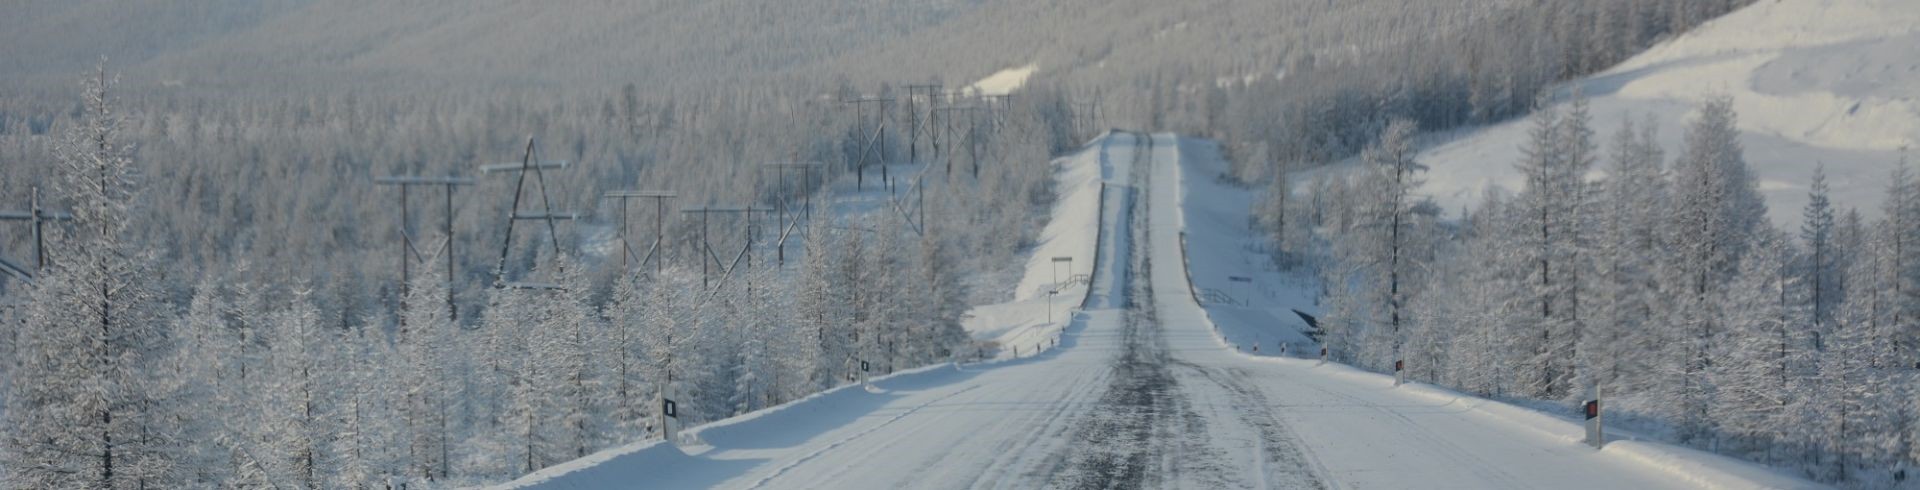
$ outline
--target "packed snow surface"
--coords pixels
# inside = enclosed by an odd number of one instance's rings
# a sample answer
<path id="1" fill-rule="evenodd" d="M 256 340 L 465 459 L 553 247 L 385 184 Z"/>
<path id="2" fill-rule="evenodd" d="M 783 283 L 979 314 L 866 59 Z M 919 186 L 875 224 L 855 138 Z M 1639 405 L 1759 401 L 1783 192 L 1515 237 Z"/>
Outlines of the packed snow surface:
<path id="1" fill-rule="evenodd" d="M 1038 64 L 1030 64 L 1022 66 L 1005 69 L 990 75 L 966 87 L 970 91 L 983 95 L 1000 95 L 1010 93 L 1022 87 L 1025 83 L 1039 68 Z"/>
<path id="2" fill-rule="evenodd" d="M 1817 163 L 1825 162 L 1836 206 L 1857 207 L 1867 216 L 1878 216 L 1886 179 L 1902 148 L 1920 143 L 1920 49 L 1920 2 L 1908 0 L 1779 0 L 1757 2 L 1655 47 L 1607 71 L 1572 84 L 1560 94 L 1560 105 L 1575 88 L 1592 98 L 1591 109 L 1602 143 L 1629 117 L 1637 123 L 1650 116 L 1660 123 L 1662 144 L 1669 158 L 1680 153 L 1684 126 L 1698 102 L 1716 95 L 1731 96 L 1737 113 L 1748 162 L 1755 168 L 1774 221 L 1796 225 L 1807 199 L 1807 185 Z M 1529 122 L 1518 120 L 1466 133 L 1423 152 L 1422 161 L 1432 167 L 1426 189 L 1449 211 L 1478 203 L 1480 190 L 1495 186 L 1513 191 L 1521 188 L 1521 176 L 1514 170 Z"/>
<path id="3" fill-rule="evenodd" d="M 1181 234 L 1213 233 L 1204 221 L 1244 219 L 1245 210 L 1211 206 L 1207 202 L 1232 202 L 1210 178 L 1218 164 L 1209 145 L 1165 135 L 1112 134 L 1099 144 L 1128 149 L 1127 157 L 1100 161 L 1113 210 L 1099 212 L 1099 260 L 1084 302 L 1051 349 L 1010 360 L 935 366 L 876 379 L 872 387 L 848 386 L 775 408 L 695 428 L 700 444 L 679 447 L 654 441 L 617 448 L 531 474 L 501 488 L 1159 488 L 1798 488 L 1812 485 L 1724 458 L 1657 444 L 1619 441 L 1598 452 L 1575 441 L 1580 427 L 1556 417 L 1420 385 L 1393 386 L 1389 377 L 1309 360 L 1247 355 L 1216 333 L 1270 327 L 1214 324 L 1244 317 L 1207 314 L 1189 289 Z M 1253 287 L 1279 290 L 1292 284 L 1264 273 Z M 1189 247 L 1233 242 L 1235 238 L 1191 237 Z M 1232 257 L 1230 251 L 1189 249 L 1193 256 Z"/>

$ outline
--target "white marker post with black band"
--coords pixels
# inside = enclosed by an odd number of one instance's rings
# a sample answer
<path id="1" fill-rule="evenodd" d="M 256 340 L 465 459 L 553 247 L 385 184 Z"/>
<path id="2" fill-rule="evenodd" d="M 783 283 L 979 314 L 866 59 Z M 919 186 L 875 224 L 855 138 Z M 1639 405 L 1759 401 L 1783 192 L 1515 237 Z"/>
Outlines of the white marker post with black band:
<path id="1" fill-rule="evenodd" d="M 1405 377 L 1404 374 L 1404 360 L 1396 360 L 1394 364 L 1394 371 L 1395 377 L 1394 386 L 1401 386 L 1404 382 Z"/>
<path id="2" fill-rule="evenodd" d="M 677 403 L 667 391 L 663 391 L 661 398 L 661 408 L 663 431 L 666 441 L 670 444 L 677 446 L 681 443 L 679 435 L 679 422 L 677 418 Z"/>
<path id="3" fill-rule="evenodd" d="M 1600 412 L 1601 407 L 1598 399 L 1584 401 L 1583 406 L 1587 443 L 1597 449 L 1605 445 L 1602 420 Z"/>
<path id="4" fill-rule="evenodd" d="M 861 384 L 870 391 L 873 387 L 871 383 L 869 374 L 870 370 L 870 363 L 865 359 L 859 361 Z"/>

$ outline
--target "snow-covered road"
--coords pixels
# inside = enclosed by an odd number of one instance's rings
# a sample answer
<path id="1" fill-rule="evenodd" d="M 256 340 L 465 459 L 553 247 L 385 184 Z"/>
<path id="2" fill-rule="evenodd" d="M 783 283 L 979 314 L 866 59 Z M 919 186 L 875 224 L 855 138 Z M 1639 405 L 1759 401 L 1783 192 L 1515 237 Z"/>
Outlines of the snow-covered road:
<path id="1" fill-rule="evenodd" d="M 1182 140 L 1172 135 L 1109 135 L 1101 170 L 1111 196 L 1101 215 L 1100 254 L 1086 306 L 1058 338 L 1058 345 L 1017 360 L 924 369 L 878 380 L 874 389 L 845 388 L 698 430 L 706 445 L 679 450 L 657 443 L 617 449 L 546 470 L 508 485 L 529 488 L 1489 488 L 1669 488 L 1689 485 L 1652 466 L 1634 463 L 1475 409 L 1472 399 L 1436 397 L 1340 366 L 1244 355 L 1222 341 L 1190 293 L 1180 244 L 1183 222 Z"/>

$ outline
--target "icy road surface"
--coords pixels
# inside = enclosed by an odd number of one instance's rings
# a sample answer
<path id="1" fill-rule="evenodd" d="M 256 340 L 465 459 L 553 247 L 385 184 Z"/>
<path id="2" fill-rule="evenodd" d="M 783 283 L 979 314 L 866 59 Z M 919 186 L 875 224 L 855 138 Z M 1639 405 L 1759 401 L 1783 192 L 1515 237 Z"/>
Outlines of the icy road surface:
<path id="1" fill-rule="evenodd" d="M 546 470 L 508 485 L 529 488 L 1466 488 L 1671 488 L 1687 486 L 1670 475 L 1473 409 L 1476 402 L 1412 396 L 1383 377 L 1347 375 L 1349 368 L 1301 360 L 1248 357 L 1222 342 L 1189 292 L 1181 246 L 1182 141 L 1171 135 L 1135 136 L 1122 133 L 1108 136 L 1102 173 L 1108 185 L 1099 256 L 1086 305 L 1058 340 L 1058 346 L 1012 361 L 930 368 L 875 381 L 875 391 L 851 387 L 699 430 L 705 445 L 680 450 L 657 443 L 618 449 Z"/>

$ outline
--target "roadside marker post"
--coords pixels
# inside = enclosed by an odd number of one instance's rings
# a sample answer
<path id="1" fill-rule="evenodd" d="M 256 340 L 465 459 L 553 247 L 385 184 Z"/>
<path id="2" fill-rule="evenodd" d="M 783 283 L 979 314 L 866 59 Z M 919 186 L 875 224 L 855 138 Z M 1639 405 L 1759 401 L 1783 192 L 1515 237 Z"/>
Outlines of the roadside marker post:
<path id="1" fill-rule="evenodd" d="M 1048 316 L 1047 316 L 1049 324 L 1053 323 L 1052 307 L 1055 299 L 1059 292 L 1057 284 L 1056 284 L 1053 289 L 1049 289 L 1046 300 Z"/>
<path id="2" fill-rule="evenodd" d="M 677 446 L 682 442 L 679 436 L 679 423 L 677 417 L 677 403 L 663 392 L 661 399 L 662 403 L 661 408 L 662 420 L 662 424 L 664 436 L 668 443 Z"/>
<path id="3" fill-rule="evenodd" d="M 1404 360 L 1396 360 L 1394 366 L 1395 379 L 1394 386 L 1401 386 L 1404 382 L 1405 377 L 1404 374 Z"/>
<path id="4" fill-rule="evenodd" d="M 1319 364 L 1323 365 L 1327 362 L 1328 358 L 1328 349 L 1323 346 L 1320 350 L 1320 357 Z"/>
<path id="5" fill-rule="evenodd" d="M 860 377 L 862 385 L 866 388 L 870 390 L 873 388 L 869 375 L 871 367 L 869 361 L 862 359 L 859 364 L 860 368 Z"/>
<path id="6" fill-rule="evenodd" d="M 1246 296 L 1246 288 L 1245 284 L 1251 283 L 1251 277 L 1243 276 L 1229 276 L 1228 280 L 1236 284 L 1236 294 L 1240 296 L 1241 306 L 1249 306 L 1251 297 Z"/>
<path id="7" fill-rule="evenodd" d="M 1601 415 L 1601 405 L 1598 388 L 1595 388 L 1595 398 L 1583 402 L 1583 408 L 1587 443 L 1598 450 L 1605 445 L 1603 422 Z"/>

